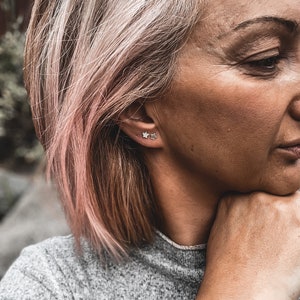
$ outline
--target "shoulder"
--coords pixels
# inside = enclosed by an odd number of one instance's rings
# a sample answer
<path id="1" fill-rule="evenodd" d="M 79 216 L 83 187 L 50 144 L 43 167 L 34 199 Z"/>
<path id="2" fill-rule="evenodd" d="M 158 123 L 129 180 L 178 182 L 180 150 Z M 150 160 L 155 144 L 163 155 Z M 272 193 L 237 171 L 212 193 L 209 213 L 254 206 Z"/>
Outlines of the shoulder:
<path id="1" fill-rule="evenodd" d="M 202 252 L 184 249 L 178 249 L 158 236 L 153 243 L 145 245 L 139 248 L 132 248 L 129 252 L 127 258 L 117 263 L 105 255 L 101 259 L 98 255 L 86 241 L 81 241 L 82 251 L 77 253 L 73 236 L 51 238 L 38 244 L 25 248 L 0 283 L 0 300 L 16 299 L 20 300 L 55 299 L 95 299 L 99 300 L 116 299 L 186 299 L 193 298 L 197 292 L 199 283 L 203 273 L 199 266 L 199 261 L 204 257 Z"/>
<path id="2" fill-rule="evenodd" d="M 67 265 L 71 264 L 75 269 L 77 265 L 88 263 L 93 260 L 98 258 L 97 254 L 89 245 L 86 241 L 82 241 L 81 246 L 82 251 L 80 253 L 76 248 L 75 238 L 71 235 L 66 236 L 60 236 L 51 238 L 37 244 L 24 248 L 19 258 L 20 263 L 23 260 L 25 263 L 29 257 L 39 257 L 43 262 L 53 266 L 58 266 Z"/>
<path id="3" fill-rule="evenodd" d="M 38 270 L 39 274 L 41 270 L 45 273 L 50 273 L 47 275 L 59 275 L 60 273 L 65 274 L 71 271 L 76 271 L 80 265 L 88 263 L 94 259 L 97 259 L 97 255 L 93 251 L 86 242 L 82 243 L 82 253 L 79 253 L 76 249 L 74 236 L 69 235 L 67 236 L 53 237 L 42 242 L 25 248 L 22 251 L 19 257 L 12 267 L 13 268 L 17 267 L 25 273 L 31 272 L 31 274 Z M 41 267 L 43 266 L 48 268 L 43 269 Z"/>
<path id="4" fill-rule="evenodd" d="M 97 260 L 97 256 L 86 242 L 82 244 L 82 255 L 79 255 L 76 250 L 74 237 L 71 235 L 68 236 L 51 238 L 35 245 L 27 247 L 23 250 L 18 258 L 8 271 L 0 283 L 0 299 L 62 299 L 66 298 L 75 292 L 74 287 L 79 285 L 81 288 L 80 294 L 84 291 L 88 291 L 85 271 L 88 268 Z"/>

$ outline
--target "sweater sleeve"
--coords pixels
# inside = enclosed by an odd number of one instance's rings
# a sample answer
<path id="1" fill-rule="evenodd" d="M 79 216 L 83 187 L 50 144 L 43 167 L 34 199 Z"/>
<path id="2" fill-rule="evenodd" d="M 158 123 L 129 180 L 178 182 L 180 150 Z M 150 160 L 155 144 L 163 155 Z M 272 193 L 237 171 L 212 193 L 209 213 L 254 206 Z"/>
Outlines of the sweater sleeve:
<path id="1" fill-rule="evenodd" d="M 64 297 L 63 298 L 61 286 L 63 284 L 62 279 L 63 275 L 60 271 L 58 267 L 45 250 L 35 246 L 31 246 L 26 248 L 22 251 L 20 256 L 9 269 L 3 278 L 0 283 L 0 300 L 25 300 L 56 299 L 69 299 Z"/>

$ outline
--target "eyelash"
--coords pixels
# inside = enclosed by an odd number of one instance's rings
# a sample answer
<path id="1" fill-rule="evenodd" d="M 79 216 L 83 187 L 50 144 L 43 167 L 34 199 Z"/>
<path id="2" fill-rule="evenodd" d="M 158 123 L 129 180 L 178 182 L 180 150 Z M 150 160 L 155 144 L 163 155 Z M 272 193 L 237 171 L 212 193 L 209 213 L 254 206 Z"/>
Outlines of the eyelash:
<path id="1" fill-rule="evenodd" d="M 283 57 L 280 55 L 275 55 L 277 56 L 273 56 L 262 59 L 250 61 L 245 63 L 250 67 L 253 68 L 261 69 L 259 70 L 263 71 L 271 72 L 275 71 L 278 65 Z"/>
<path id="2" fill-rule="evenodd" d="M 280 71 L 279 66 L 283 59 L 285 59 L 285 57 L 281 54 L 279 53 L 275 54 L 268 56 L 269 57 L 259 59 L 251 58 L 241 63 L 241 65 L 245 71 L 246 68 L 246 74 L 250 76 L 266 78 L 274 76 Z"/>

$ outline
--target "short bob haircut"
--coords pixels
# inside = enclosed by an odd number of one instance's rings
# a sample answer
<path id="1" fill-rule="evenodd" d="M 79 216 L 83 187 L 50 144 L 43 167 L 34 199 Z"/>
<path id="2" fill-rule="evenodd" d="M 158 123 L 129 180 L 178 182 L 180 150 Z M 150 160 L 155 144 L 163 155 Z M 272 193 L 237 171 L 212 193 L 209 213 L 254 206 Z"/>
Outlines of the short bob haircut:
<path id="1" fill-rule="evenodd" d="M 29 94 L 36 132 L 46 152 L 49 173 L 57 184 L 60 192 L 67 220 L 79 246 L 81 237 L 87 238 L 100 254 L 104 250 L 117 260 L 126 254 L 129 248 L 152 240 L 159 211 L 154 199 L 149 175 L 139 147 L 119 129 L 118 123 L 121 115 L 132 103 L 144 101 L 160 97 L 170 86 L 176 67 L 176 57 L 199 19 L 199 0 L 44 0 L 36 0 L 27 34 L 25 57 L 25 83 Z"/>

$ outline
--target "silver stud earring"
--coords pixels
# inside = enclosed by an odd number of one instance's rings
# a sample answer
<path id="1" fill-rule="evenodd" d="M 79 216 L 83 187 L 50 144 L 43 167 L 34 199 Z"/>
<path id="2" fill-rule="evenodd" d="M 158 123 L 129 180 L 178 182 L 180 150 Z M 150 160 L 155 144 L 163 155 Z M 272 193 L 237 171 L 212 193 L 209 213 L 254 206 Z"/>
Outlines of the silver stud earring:
<path id="1" fill-rule="evenodd" d="M 156 140 L 157 138 L 157 133 L 150 133 L 146 131 L 144 132 L 142 132 L 142 138 L 147 139 Z"/>

